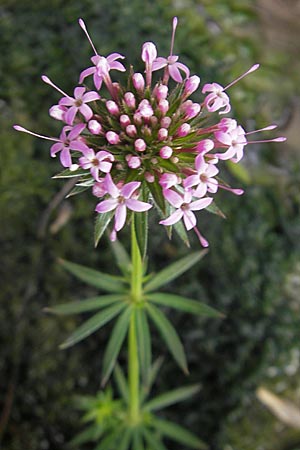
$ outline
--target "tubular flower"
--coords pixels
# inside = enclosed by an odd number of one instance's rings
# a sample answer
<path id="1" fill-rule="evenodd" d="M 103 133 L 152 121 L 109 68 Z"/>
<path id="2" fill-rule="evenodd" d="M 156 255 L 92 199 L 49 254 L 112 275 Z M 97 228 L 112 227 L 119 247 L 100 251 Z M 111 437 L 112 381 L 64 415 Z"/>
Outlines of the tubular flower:
<path id="1" fill-rule="evenodd" d="M 65 169 L 59 177 L 78 177 L 73 193 L 90 188 L 97 199 L 97 227 L 104 231 L 114 217 L 114 223 L 110 237 L 113 241 L 126 222 L 128 209 L 138 214 L 145 214 L 153 205 L 158 209 L 161 219 L 159 223 L 167 227 L 173 227 L 187 244 L 188 241 L 186 232 L 193 229 L 203 246 L 209 245 L 198 229 L 196 212 L 207 208 L 210 212 L 220 211 L 212 205 L 220 187 L 239 196 L 244 192 L 240 189 L 232 189 L 218 178 L 224 159 L 237 163 L 242 159 L 245 146 L 259 141 L 248 140 L 253 133 L 275 129 L 275 124 L 256 131 L 246 132 L 234 118 L 220 118 L 218 114 L 226 114 L 231 108 L 227 90 L 241 79 L 258 68 L 258 63 L 225 87 L 214 82 L 205 84 L 199 93 L 200 77 L 196 75 L 191 76 L 188 67 L 178 61 L 178 56 L 173 55 L 173 50 L 177 21 L 174 17 L 169 57 L 157 57 L 157 49 L 153 42 L 143 43 L 140 57 L 145 64 L 145 74 L 134 72 L 132 66 L 128 71 L 128 78 L 124 85 L 112 81 L 110 74 L 111 70 L 126 71 L 125 67 L 119 60 L 124 58 L 120 53 L 113 53 L 107 57 L 99 56 L 82 19 L 78 23 L 86 35 L 94 52 L 93 66 L 82 71 L 79 81 L 81 85 L 89 75 L 93 76 L 94 85 L 90 90 L 85 86 L 76 87 L 72 98 L 54 84 L 47 76 L 42 76 L 43 81 L 58 90 L 63 96 L 58 103 L 49 109 L 50 116 L 64 123 L 60 138 L 42 136 L 17 125 L 15 129 L 53 142 L 50 153 L 52 157 L 59 153 L 62 165 Z M 157 82 L 152 82 L 152 72 L 163 69 Z M 99 91 L 104 83 L 109 94 L 100 95 Z M 283 142 L 285 138 L 279 137 L 262 142 Z M 189 98 L 192 93 L 201 97 L 195 102 Z M 169 81 L 170 77 L 177 82 L 175 87 Z"/>

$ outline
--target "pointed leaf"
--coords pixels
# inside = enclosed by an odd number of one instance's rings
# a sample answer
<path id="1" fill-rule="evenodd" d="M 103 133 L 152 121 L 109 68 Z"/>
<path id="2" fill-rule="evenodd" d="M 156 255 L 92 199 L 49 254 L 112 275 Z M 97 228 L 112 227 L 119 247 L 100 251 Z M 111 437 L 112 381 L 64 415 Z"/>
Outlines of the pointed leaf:
<path id="1" fill-rule="evenodd" d="M 189 239 L 187 234 L 185 226 L 184 226 L 182 221 L 180 219 L 180 221 L 174 224 L 173 226 L 176 232 L 179 237 L 187 247 L 190 247 Z"/>
<path id="2" fill-rule="evenodd" d="M 173 308 L 189 313 L 201 316 L 212 317 L 223 317 L 223 315 L 216 310 L 209 306 L 204 303 L 194 300 L 172 294 L 166 293 L 152 293 L 147 295 L 146 299 L 157 304 Z"/>
<path id="3" fill-rule="evenodd" d="M 57 174 L 52 177 L 53 179 L 64 178 L 71 178 L 78 177 L 78 178 L 85 175 L 89 175 L 89 171 L 80 168 L 75 171 L 69 170 L 71 169 L 67 169 Z"/>
<path id="4" fill-rule="evenodd" d="M 162 433 L 163 435 L 184 445 L 186 445 L 192 448 L 201 450 L 203 449 L 207 449 L 207 445 L 202 441 L 195 435 L 189 431 L 175 423 L 168 421 L 159 419 L 155 419 L 153 423 L 154 428 Z"/>
<path id="5" fill-rule="evenodd" d="M 175 279 L 188 270 L 200 260 L 207 252 L 207 250 L 200 250 L 202 251 L 195 252 L 184 257 L 172 264 L 167 267 L 154 276 L 150 281 L 145 284 L 144 291 L 147 292 L 152 291 L 157 288 L 168 283 L 174 279 Z"/>
<path id="6" fill-rule="evenodd" d="M 206 208 L 207 211 L 213 214 L 215 214 L 223 218 L 224 219 L 226 219 L 226 217 L 224 213 L 222 211 L 216 204 L 217 203 L 213 202 L 207 207 Z"/>
<path id="7" fill-rule="evenodd" d="M 109 292 L 120 292 L 124 291 L 124 284 L 122 278 L 100 272 L 90 268 L 77 264 L 73 263 L 60 259 L 59 261 L 62 266 L 68 271 L 81 280 L 86 283 Z"/>
<path id="8" fill-rule="evenodd" d="M 122 439 L 120 443 L 119 442 L 118 450 L 128 450 L 129 448 L 132 437 L 132 432 L 131 428 L 127 428 L 124 433 L 122 437 Z"/>
<path id="9" fill-rule="evenodd" d="M 94 244 L 96 248 L 107 227 L 112 219 L 114 215 L 115 211 L 113 210 L 114 211 L 109 211 L 105 213 L 98 213 L 96 218 L 94 232 Z"/>
<path id="10" fill-rule="evenodd" d="M 188 373 L 186 358 L 183 346 L 174 327 L 161 311 L 153 305 L 147 304 L 146 305 L 147 310 L 151 318 L 167 345 L 171 353 L 175 360 L 185 373 Z"/>
<path id="11" fill-rule="evenodd" d="M 89 427 L 77 435 L 68 443 L 68 447 L 76 447 L 90 441 L 94 441 L 99 439 L 99 438 L 103 433 L 103 429 L 97 424 Z"/>
<path id="12" fill-rule="evenodd" d="M 132 307 L 128 306 L 123 312 L 118 319 L 113 329 L 104 355 L 103 362 L 103 366 L 102 385 L 105 385 L 114 367 L 117 358 L 126 335 L 128 330 L 131 315 L 132 311 Z"/>
<path id="13" fill-rule="evenodd" d="M 192 396 L 200 390 L 200 385 L 196 384 L 191 386 L 183 387 L 172 390 L 162 394 L 152 399 L 144 405 L 144 410 L 149 411 L 153 411 L 162 409 L 176 403 L 183 401 Z"/>
<path id="14" fill-rule="evenodd" d="M 159 357 L 150 368 L 148 374 L 147 378 L 146 383 L 143 384 L 141 388 L 141 403 L 145 402 L 144 401 L 148 396 L 157 377 L 159 371 L 161 367 L 163 361 L 163 357 Z"/>
<path id="15" fill-rule="evenodd" d="M 139 352 L 140 363 L 143 379 L 147 380 L 151 364 L 151 338 L 150 333 L 147 316 L 143 308 L 137 308 L 135 316 L 136 322 L 136 327 L 137 337 Z"/>
<path id="16" fill-rule="evenodd" d="M 141 433 L 141 429 L 136 427 L 136 428 L 133 429 L 133 441 L 132 450 L 144 450 L 143 438 Z"/>
<path id="17" fill-rule="evenodd" d="M 93 316 L 85 322 L 78 328 L 74 331 L 72 335 L 60 346 L 61 349 L 65 349 L 69 347 L 82 340 L 96 331 L 102 327 L 120 313 L 125 306 L 125 303 L 113 305 L 101 311 Z"/>
<path id="18" fill-rule="evenodd" d="M 137 241 L 141 255 L 142 259 L 144 259 L 146 255 L 147 251 L 148 235 L 148 212 L 146 211 L 144 212 L 136 213 L 135 216 L 135 228 Z"/>
<path id="19" fill-rule="evenodd" d="M 121 367 L 117 362 L 114 369 L 114 376 L 117 387 L 121 396 L 128 405 L 129 397 L 129 391 L 127 381 L 125 377 L 124 373 Z"/>
<path id="20" fill-rule="evenodd" d="M 100 443 L 95 449 L 96 450 L 115 450 L 118 448 L 118 444 L 124 431 L 124 427 L 119 427 L 117 430 L 117 428 L 111 432 L 103 438 Z"/>
<path id="21" fill-rule="evenodd" d="M 154 179 L 156 180 L 152 183 L 147 183 L 147 185 L 155 203 L 157 207 L 161 210 L 164 215 L 165 213 L 165 201 L 164 197 L 162 193 L 162 189 L 158 182 L 158 179 Z"/>
<path id="22" fill-rule="evenodd" d="M 44 311 L 47 312 L 60 315 L 77 314 L 90 311 L 96 310 L 112 304 L 116 302 L 121 302 L 125 300 L 127 296 L 123 296 L 119 294 L 117 295 L 107 295 L 96 297 L 91 298 L 80 301 L 73 302 L 62 304 L 47 308 L 44 308 Z"/>
<path id="23" fill-rule="evenodd" d="M 153 432 L 152 430 L 151 432 L 145 428 L 142 429 L 145 438 L 151 450 L 167 450 L 167 449 L 163 443 L 164 442 L 161 442 L 159 438 L 157 438 Z"/>

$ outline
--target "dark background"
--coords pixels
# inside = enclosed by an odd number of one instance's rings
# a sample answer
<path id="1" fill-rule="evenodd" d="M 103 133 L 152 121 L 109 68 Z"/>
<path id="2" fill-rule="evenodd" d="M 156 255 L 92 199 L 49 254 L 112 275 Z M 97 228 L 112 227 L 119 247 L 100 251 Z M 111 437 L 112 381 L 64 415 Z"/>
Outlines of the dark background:
<path id="1" fill-rule="evenodd" d="M 47 116 L 49 107 L 58 101 L 58 94 L 40 80 L 40 75 L 45 73 L 65 91 L 72 92 L 80 71 L 88 66 L 91 49 L 76 20 L 84 17 L 99 53 L 106 55 L 114 51 L 123 53 L 136 70 L 143 70 L 140 59 L 141 44 L 148 40 L 156 42 L 160 55 L 167 54 L 170 40 L 172 16 L 180 18 L 174 50 L 195 74 L 201 75 L 201 83 L 216 81 L 224 85 L 259 61 L 263 67 L 230 90 L 234 115 L 249 131 L 275 122 L 279 124 L 279 134 L 288 136 L 288 143 L 247 146 L 243 165 L 227 165 L 227 180 L 246 191 L 242 198 L 220 192 L 218 203 L 227 216 L 226 220 L 207 214 L 201 215 L 201 229 L 210 242 L 210 252 L 199 265 L 168 288 L 173 291 L 204 301 L 227 314 L 223 321 L 193 319 L 181 313 L 170 316 L 185 343 L 191 375 L 186 378 L 166 354 L 155 392 L 196 382 L 202 385 L 202 391 L 190 401 L 171 408 L 166 415 L 193 430 L 215 450 L 283 450 L 300 448 L 288 444 L 298 439 L 300 433 L 278 422 L 256 399 L 255 390 L 261 385 L 299 404 L 299 302 L 300 270 L 299 247 L 299 131 L 300 119 L 299 33 L 300 14 L 299 1 L 265 0 L 142 1 L 74 0 L 4 1 L 0 3 L 0 26 L 1 216 L 0 401 L 0 445 L 3 450 L 62 450 L 80 427 L 80 415 L 74 408 L 71 400 L 74 394 L 94 394 L 100 387 L 101 358 L 103 346 L 109 335 L 109 327 L 67 351 L 59 351 L 58 346 L 83 318 L 53 318 L 43 312 L 43 307 L 93 295 L 95 291 L 83 285 L 61 270 L 56 261 L 58 257 L 110 272 L 114 266 L 109 242 L 105 238 L 95 251 L 93 247 L 94 200 L 89 193 L 64 201 L 64 181 L 50 179 L 59 169 L 58 161 L 49 159 L 49 143 L 12 131 L 12 124 L 17 123 L 42 134 L 56 136 L 61 125 Z M 151 268 L 156 270 L 188 252 L 177 239 L 170 242 L 154 218 L 151 227 L 150 256 Z M 155 355 L 165 352 L 159 340 L 154 336 Z M 128 238 L 124 230 L 119 236 L 125 243 Z"/>

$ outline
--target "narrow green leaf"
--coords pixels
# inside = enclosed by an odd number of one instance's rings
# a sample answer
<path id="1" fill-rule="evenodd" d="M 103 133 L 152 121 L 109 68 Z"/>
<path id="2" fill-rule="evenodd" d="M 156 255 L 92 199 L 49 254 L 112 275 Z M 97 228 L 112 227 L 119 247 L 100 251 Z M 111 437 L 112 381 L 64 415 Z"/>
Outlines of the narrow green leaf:
<path id="1" fill-rule="evenodd" d="M 124 284 L 122 278 L 107 274 L 101 272 L 84 266 L 59 259 L 60 264 L 68 271 L 81 280 L 86 283 L 109 292 L 120 292 L 124 291 Z"/>
<path id="2" fill-rule="evenodd" d="M 116 304 L 109 307 L 103 310 L 96 314 L 86 321 L 78 328 L 74 331 L 70 337 L 62 344 L 60 346 L 61 349 L 65 349 L 69 347 L 82 340 L 96 331 L 102 327 L 108 322 L 121 312 L 121 311 L 125 306 L 125 302 L 120 304 Z"/>
<path id="3" fill-rule="evenodd" d="M 129 397 L 129 391 L 127 381 L 125 377 L 124 373 L 121 367 L 117 362 L 114 369 L 114 376 L 117 387 L 121 396 L 128 405 Z"/>
<path id="4" fill-rule="evenodd" d="M 148 237 L 148 212 L 146 211 L 144 212 L 140 212 L 135 214 L 135 229 L 137 242 L 138 244 L 142 259 L 144 259 L 146 255 L 147 251 Z"/>
<path id="5" fill-rule="evenodd" d="M 81 313 L 95 310 L 103 308 L 116 302 L 121 302 L 126 300 L 126 296 L 118 295 L 105 295 L 103 296 L 95 297 L 79 301 L 62 304 L 47 308 L 44 308 L 44 311 L 47 312 L 59 315 L 77 314 Z"/>
<path id="6" fill-rule="evenodd" d="M 53 179 L 64 178 L 71 178 L 78 177 L 78 178 L 85 175 L 89 175 L 89 171 L 82 169 L 81 170 L 80 168 L 75 171 L 71 171 L 70 169 L 67 169 L 57 174 L 52 177 Z"/>
<path id="7" fill-rule="evenodd" d="M 122 438 L 117 450 L 128 450 L 129 448 L 132 437 L 132 432 L 131 428 L 127 428 L 123 434 Z"/>
<path id="8" fill-rule="evenodd" d="M 204 303 L 194 300 L 179 296 L 174 294 L 165 293 L 161 293 L 152 293 L 147 295 L 146 299 L 160 305 L 169 307 L 173 308 L 189 313 L 201 316 L 212 317 L 222 317 L 223 315 L 216 310 L 209 306 Z"/>
<path id="9" fill-rule="evenodd" d="M 148 396 L 157 377 L 159 371 L 161 367 L 163 361 L 163 357 L 159 357 L 150 368 L 148 374 L 146 382 L 142 385 L 141 394 L 141 403 L 145 402 L 144 401 Z"/>
<path id="10" fill-rule="evenodd" d="M 121 437 L 124 431 L 124 427 L 121 427 L 117 428 L 116 426 L 116 429 L 107 434 L 100 443 L 95 449 L 96 450 L 115 450 L 118 448 L 118 444 L 122 438 L 123 437 Z"/>
<path id="11" fill-rule="evenodd" d="M 144 446 L 143 439 L 140 428 L 134 428 L 133 433 L 133 441 L 132 450 L 144 450 Z"/>
<path id="12" fill-rule="evenodd" d="M 176 232 L 179 237 L 187 247 L 190 247 L 190 245 L 186 229 L 181 220 L 179 221 L 173 225 L 174 228 Z"/>
<path id="13" fill-rule="evenodd" d="M 89 427 L 77 435 L 68 443 L 68 447 L 73 447 L 84 444 L 85 443 L 90 441 L 94 441 L 100 438 L 100 437 L 103 433 L 103 429 L 97 424 Z"/>
<path id="14" fill-rule="evenodd" d="M 126 335 L 128 330 L 131 315 L 132 311 L 132 307 L 128 306 L 123 312 L 118 319 L 113 329 L 104 355 L 103 363 L 102 386 L 105 385 L 114 367 L 117 358 Z"/>
<path id="15" fill-rule="evenodd" d="M 226 217 L 225 215 L 220 208 L 216 205 L 215 201 L 212 203 L 207 207 L 206 208 L 207 211 L 213 214 L 215 214 L 223 218 L 224 219 L 226 219 Z"/>
<path id="16" fill-rule="evenodd" d="M 152 183 L 147 183 L 147 185 L 155 203 L 160 210 L 165 214 L 165 201 L 164 197 L 162 193 L 162 189 L 158 182 L 158 179 L 154 179 L 156 180 Z"/>
<path id="17" fill-rule="evenodd" d="M 162 409 L 176 403 L 183 401 L 192 396 L 200 390 L 200 384 L 190 386 L 178 388 L 167 392 L 160 395 L 152 399 L 144 405 L 143 409 L 146 411 L 153 411 Z"/>
<path id="18" fill-rule="evenodd" d="M 81 193 L 90 188 L 90 186 L 88 185 L 84 186 L 80 185 L 76 185 L 66 196 L 65 198 L 69 198 L 76 195 Z"/>
<path id="19" fill-rule="evenodd" d="M 136 322 L 137 340 L 139 344 L 139 355 L 142 374 L 143 380 L 147 380 L 151 364 L 151 339 L 148 321 L 147 316 L 143 308 L 137 308 L 135 316 Z"/>
<path id="20" fill-rule="evenodd" d="M 147 304 L 146 303 L 146 307 L 151 318 L 161 335 L 165 341 L 171 353 L 175 360 L 185 373 L 188 373 L 186 358 L 183 346 L 174 327 L 161 311 L 153 305 Z"/>
<path id="21" fill-rule="evenodd" d="M 207 252 L 207 250 L 200 250 L 202 251 L 195 252 L 184 257 L 172 264 L 167 267 L 154 276 L 150 281 L 145 284 L 144 291 L 147 292 L 152 291 L 157 288 L 168 283 L 174 279 L 175 279 L 188 270 L 200 260 Z"/>
<path id="22" fill-rule="evenodd" d="M 125 276 L 130 272 L 130 268 L 131 262 L 130 258 L 127 252 L 121 242 L 117 239 L 116 241 L 110 243 L 118 266 Z"/>
<path id="23" fill-rule="evenodd" d="M 105 231 L 111 220 L 114 215 L 115 211 L 113 211 L 115 210 L 104 213 L 98 213 L 96 218 L 94 232 L 94 244 L 96 248 L 98 244 Z"/>
<path id="24" fill-rule="evenodd" d="M 153 421 L 153 425 L 156 430 L 160 431 L 163 435 L 184 445 L 186 445 L 192 448 L 201 450 L 207 449 L 207 445 L 202 441 L 195 435 L 189 431 L 175 423 L 165 420 L 160 419 L 156 419 Z"/>
<path id="25" fill-rule="evenodd" d="M 161 442 L 159 438 L 157 438 L 153 432 L 152 430 L 151 432 L 145 428 L 143 428 L 143 433 L 148 445 L 149 445 L 150 450 L 167 450 L 167 449 L 163 443 L 164 442 Z"/>

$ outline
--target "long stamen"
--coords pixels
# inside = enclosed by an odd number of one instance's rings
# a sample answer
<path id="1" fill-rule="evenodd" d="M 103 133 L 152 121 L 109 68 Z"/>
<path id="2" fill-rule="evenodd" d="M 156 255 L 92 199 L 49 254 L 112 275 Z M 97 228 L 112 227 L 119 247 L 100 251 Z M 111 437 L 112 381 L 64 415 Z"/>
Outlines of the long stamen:
<path id="1" fill-rule="evenodd" d="M 227 186 L 221 184 L 217 182 L 210 180 L 210 182 L 209 183 L 217 186 L 234 194 L 239 196 L 244 194 L 244 190 L 242 189 L 234 189 Z"/>
<path id="2" fill-rule="evenodd" d="M 172 56 L 173 52 L 174 42 L 176 29 L 177 27 L 178 21 L 177 17 L 174 17 L 173 20 L 173 27 L 171 43 L 170 52 L 170 56 Z"/>
<path id="3" fill-rule="evenodd" d="M 204 248 L 208 247 L 209 245 L 208 241 L 203 237 L 197 227 L 195 227 L 193 228 L 201 244 Z"/>
<path id="4" fill-rule="evenodd" d="M 80 27 L 82 28 L 88 39 L 93 50 L 96 56 L 97 54 L 98 56 L 98 53 L 90 37 L 85 24 L 83 20 L 83 19 L 80 18 L 78 22 L 79 22 Z"/>
<path id="5" fill-rule="evenodd" d="M 276 126 L 278 125 L 272 125 L 265 127 L 261 129 L 255 130 L 248 132 L 245 133 L 245 135 L 248 135 L 253 134 L 259 132 L 272 130 L 278 127 Z"/>
<path id="6" fill-rule="evenodd" d="M 26 129 L 25 128 L 18 125 L 14 125 L 13 128 L 17 131 L 22 132 L 33 135 L 34 136 L 44 139 L 56 142 L 60 142 L 60 140 L 55 138 L 52 138 L 42 135 L 32 132 Z"/>
<path id="7" fill-rule="evenodd" d="M 251 141 L 245 142 L 245 144 L 262 143 L 277 142 L 284 142 L 288 139 L 285 137 L 280 137 L 276 138 L 267 140 L 263 140 Z"/>
<path id="8" fill-rule="evenodd" d="M 236 83 L 249 74 L 253 72 L 258 69 L 260 65 L 258 64 L 254 64 L 249 70 L 233 81 L 226 86 L 223 90 L 224 91 L 231 87 L 232 85 Z"/>
<path id="9" fill-rule="evenodd" d="M 51 86 L 66 97 L 70 98 L 70 96 L 63 91 L 50 80 L 46 75 L 42 75 L 41 77 L 43 81 L 47 84 Z"/>

